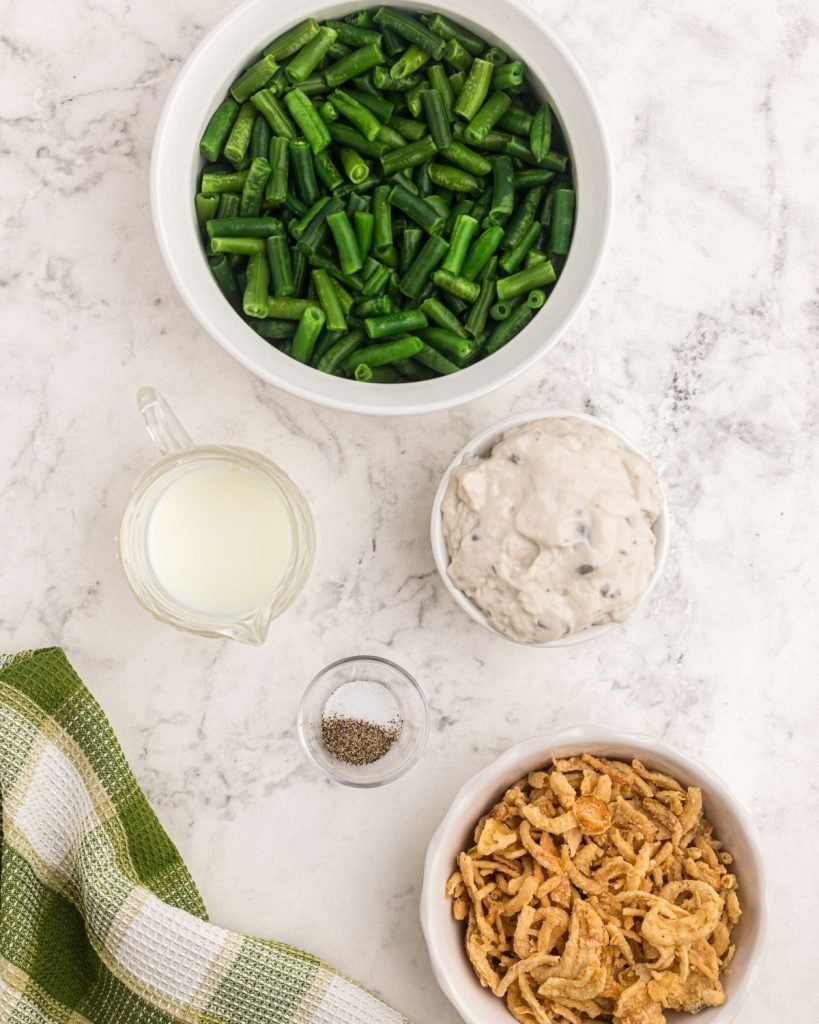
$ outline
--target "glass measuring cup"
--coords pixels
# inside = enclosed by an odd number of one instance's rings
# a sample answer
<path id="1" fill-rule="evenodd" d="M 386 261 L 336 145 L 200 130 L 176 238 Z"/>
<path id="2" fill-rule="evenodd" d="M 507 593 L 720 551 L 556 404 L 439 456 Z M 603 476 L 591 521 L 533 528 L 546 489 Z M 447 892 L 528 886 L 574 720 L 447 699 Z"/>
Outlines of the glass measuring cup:
<path id="1" fill-rule="evenodd" d="M 162 456 L 141 475 L 134 485 L 120 523 L 119 538 L 119 556 L 131 589 L 141 605 L 157 619 L 181 630 L 205 636 L 223 637 L 259 645 L 266 639 L 270 623 L 290 606 L 302 590 L 312 568 L 314 553 L 314 530 L 311 512 L 302 493 L 282 469 L 263 455 L 245 448 L 219 445 L 195 445 L 165 400 L 151 387 L 138 390 L 137 403 L 149 434 Z M 229 608 L 198 607 L 174 594 L 163 582 L 151 553 L 151 523 L 158 504 L 180 480 L 199 470 L 218 471 L 222 469 L 249 472 L 255 476 L 254 486 L 262 479 L 282 510 L 289 549 L 282 568 L 265 592 L 249 605 L 245 603 Z"/>

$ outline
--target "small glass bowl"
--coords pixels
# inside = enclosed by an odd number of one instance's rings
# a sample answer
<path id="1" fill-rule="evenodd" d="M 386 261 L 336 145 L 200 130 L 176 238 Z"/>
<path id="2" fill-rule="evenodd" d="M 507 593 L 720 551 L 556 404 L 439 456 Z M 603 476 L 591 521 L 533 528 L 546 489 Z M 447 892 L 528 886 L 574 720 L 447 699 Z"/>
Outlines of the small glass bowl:
<path id="1" fill-rule="evenodd" d="M 416 680 L 398 665 L 377 656 L 355 656 L 336 661 L 319 672 L 305 690 L 298 711 L 297 726 L 300 742 L 309 759 L 336 782 L 353 787 L 371 788 L 387 784 L 402 776 L 416 763 L 426 746 L 429 728 L 429 714 L 426 699 Z M 375 682 L 384 686 L 397 704 L 402 724 L 400 734 L 385 756 L 367 765 L 351 765 L 340 761 L 327 750 L 322 738 L 322 719 L 325 705 L 335 690 L 344 684 L 353 681 Z"/>

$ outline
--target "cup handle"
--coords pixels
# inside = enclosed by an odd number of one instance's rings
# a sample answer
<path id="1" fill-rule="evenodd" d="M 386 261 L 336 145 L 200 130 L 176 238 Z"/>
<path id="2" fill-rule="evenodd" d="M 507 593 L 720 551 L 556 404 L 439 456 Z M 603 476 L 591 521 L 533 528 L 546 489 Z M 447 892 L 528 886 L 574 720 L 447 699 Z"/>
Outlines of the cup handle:
<path id="1" fill-rule="evenodd" d="M 188 434 L 165 399 L 152 387 L 141 387 L 137 393 L 137 404 L 146 426 L 149 435 L 156 446 L 163 455 L 188 449 L 194 446 L 194 442 Z"/>

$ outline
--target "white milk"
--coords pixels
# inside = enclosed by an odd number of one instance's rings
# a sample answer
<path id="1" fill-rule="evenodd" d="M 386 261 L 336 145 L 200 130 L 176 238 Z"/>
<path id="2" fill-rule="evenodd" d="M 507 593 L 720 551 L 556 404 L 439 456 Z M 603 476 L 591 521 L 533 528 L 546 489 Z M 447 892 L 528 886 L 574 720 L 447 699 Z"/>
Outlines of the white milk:
<path id="1" fill-rule="evenodd" d="M 248 610 L 266 604 L 280 580 L 292 554 L 293 533 L 285 505 L 274 485 L 262 475 L 246 468 L 215 462 L 187 472 L 171 483 L 158 499 L 151 514 L 147 532 L 148 559 L 159 583 L 176 603 L 204 613 L 219 614 Z"/>

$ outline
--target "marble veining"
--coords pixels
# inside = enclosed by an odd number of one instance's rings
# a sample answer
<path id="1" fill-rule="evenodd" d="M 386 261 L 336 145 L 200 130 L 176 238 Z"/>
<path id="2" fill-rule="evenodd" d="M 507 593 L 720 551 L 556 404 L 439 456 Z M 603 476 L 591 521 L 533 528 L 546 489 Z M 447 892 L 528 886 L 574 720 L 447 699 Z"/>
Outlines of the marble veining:
<path id="1" fill-rule="evenodd" d="M 4 551 L 0 649 L 61 643 L 111 718 L 137 776 L 197 878 L 214 921 L 306 946 L 363 980 L 415 1021 L 458 1019 L 431 978 L 416 913 L 425 843 L 461 782 L 514 741 L 585 720 L 654 733 L 720 771 L 759 822 L 769 860 L 773 941 L 763 978 L 738 1016 L 743 1024 L 819 1017 L 814 971 L 819 894 L 809 845 L 819 840 L 817 641 L 817 377 L 819 224 L 815 187 L 819 16 L 808 0 L 601 4 L 587 0 L 527 0 L 578 58 L 602 107 L 618 178 L 612 241 L 599 280 L 571 328 L 541 364 L 495 394 L 449 413 L 386 422 L 313 407 L 255 380 L 203 333 L 178 298 L 160 261 L 150 223 L 147 181 L 152 136 L 161 105 L 183 60 L 232 0 L 174 0 L 159 5 L 110 0 L 5 3 L 0 28 L 0 127 L 3 341 L 0 533 Z M 556 406 L 588 410 L 612 421 L 657 460 L 673 509 L 673 544 L 664 579 L 630 625 L 588 645 L 548 652 L 505 645 L 470 622 L 449 599 L 435 574 L 427 534 L 428 509 L 440 472 L 469 436 L 513 411 Z M 152 621 L 131 598 L 115 557 L 114 535 L 130 483 L 153 456 L 133 401 L 142 383 L 161 389 L 195 438 L 246 444 L 276 458 L 307 492 L 318 522 L 318 559 L 309 587 L 259 650 L 181 635 Z M 392 657 L 418 676 L 430 699 L 433 725 L 427 754 L 408 776 L 384 790 L 361 792 L 334 787 L 307 764 L 295 740 L 294 715 L 303 686 L 328 660 L 363 651 Z"/>

